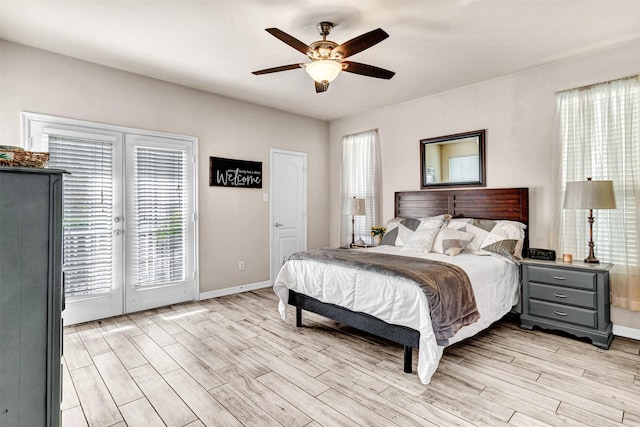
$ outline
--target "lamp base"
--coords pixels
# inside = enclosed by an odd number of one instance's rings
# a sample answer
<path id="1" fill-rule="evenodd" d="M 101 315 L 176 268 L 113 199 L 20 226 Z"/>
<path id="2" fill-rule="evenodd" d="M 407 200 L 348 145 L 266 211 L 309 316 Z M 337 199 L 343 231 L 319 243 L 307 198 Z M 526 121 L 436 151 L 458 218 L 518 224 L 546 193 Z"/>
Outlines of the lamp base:
<path id="1" fill-rule="evenodd" d="M 591 208 L 589 211 L 588 224 L 589 222 L 589 244 L 588 242 L 589 252 L 587 258 L 583 259 L 585 263 L 592 263 L 596 264 L 600 262 L 595 256 L 595 252 L 594 250 L 595 244 L 593 240 L 593 224 L 594 222 L 593 211 Z"/>

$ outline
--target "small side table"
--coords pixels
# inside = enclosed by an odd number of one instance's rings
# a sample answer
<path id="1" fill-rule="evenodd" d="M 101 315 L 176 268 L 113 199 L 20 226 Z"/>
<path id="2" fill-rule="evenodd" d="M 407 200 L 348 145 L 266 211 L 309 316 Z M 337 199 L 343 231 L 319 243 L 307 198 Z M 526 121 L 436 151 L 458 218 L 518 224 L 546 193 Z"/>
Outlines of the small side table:
<path id="1" fill-rule="evenodd" d="M 562 260 L 548 261 L 525 259 L 522 262 L 522 302 L 521 327 L 530 330 L 535 326 L 547 329 L 561 330 L 576 336 L 589 338 L 595 346 L 608 349 L 613 339 L 612 326 L 610 319 L 609 272 L 614 265 L 609 263 L 591 264 L 578 261 L 563 264 Z"/>

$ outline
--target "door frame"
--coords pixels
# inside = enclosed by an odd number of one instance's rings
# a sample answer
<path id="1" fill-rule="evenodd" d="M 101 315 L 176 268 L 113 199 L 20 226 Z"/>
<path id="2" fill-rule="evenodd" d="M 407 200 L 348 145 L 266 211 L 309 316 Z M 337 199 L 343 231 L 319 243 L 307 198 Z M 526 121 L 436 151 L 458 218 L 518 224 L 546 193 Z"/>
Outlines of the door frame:
<path id="1" fill-rule="evenodd" d="M 308 215 L 304 213 L 308 212 L 307 205 L 308 200 L 307 197 L 307 153 L 281 149 L 271 148 L 270 151 L 270 193 L 270 215 L 269 220 L 270 240 L 270 257 L 269 264 L 271 285 L 275 282 L 278 271 L 274 271 L 273 267 L 275 254 L 274 247 L 274 206 L 273 202 L 274 186 L 274 156 L 277 154 L 293 155 L 303 157 L 303 238 L 304 248 L 307 249 L 307 219 Z"/>
<path id="2" fill-rule="evenodd" d="M 193 202 L 193 265 L 188 268 L 193 268 L 193 300 L 197 301 L 199 297 L 199 237 L 198 164 L 198 151 L 199 141 L 198 137 L 150 130 L 90 121 L 69 118 L 46 114 L 22 111 L 21 116 L 21 125 L 22 139 L 24 148 L 34 151 L 45 151 L 42 141 L 34 141 L 30 134 L 31 121 L 46 122 L 60 126 L 82 127 L 98 133 L 106 131 L 110 132 L 121 133 L 123 142 L 126 134 L 131 134 L 188 141 L 192 144 L 192 170 L 193 190 L 192 198 Z M 123 272 L 123 290 L 122 297 L 123 311 L 126 311 L 124 288 L 124 268 Z M 124 154 L 122 158 L 121 170 L 125 171 L 126 161 Z"/>

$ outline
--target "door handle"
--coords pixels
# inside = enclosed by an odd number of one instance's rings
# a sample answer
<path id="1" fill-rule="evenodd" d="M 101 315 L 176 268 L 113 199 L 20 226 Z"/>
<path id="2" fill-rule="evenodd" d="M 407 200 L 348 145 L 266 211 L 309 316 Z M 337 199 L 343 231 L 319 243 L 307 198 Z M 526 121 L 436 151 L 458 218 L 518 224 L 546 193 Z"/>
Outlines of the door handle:
<path id="1" fill-rule="evenodd" d="M 114 230 L 113 233 L 114 236 L 121 236 L 119 235 L 124 234 L 124 230 Z"/>
<path id="2" fill-rule="evenodd" d="M 282 224 L 277 222 L 273 225 L 276 227 L 280 227 L 284 225 Z"/>

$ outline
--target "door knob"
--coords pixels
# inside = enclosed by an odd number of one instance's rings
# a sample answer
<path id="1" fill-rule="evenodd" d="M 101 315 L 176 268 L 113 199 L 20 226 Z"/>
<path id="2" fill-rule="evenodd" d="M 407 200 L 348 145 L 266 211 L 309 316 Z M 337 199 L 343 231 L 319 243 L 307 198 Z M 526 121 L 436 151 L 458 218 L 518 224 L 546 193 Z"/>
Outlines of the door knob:
<path id="1" fill-rule="evenodd" d="M 282 224 L 277 222 L 273 225 L 275 225 L 275 227 L 280 227 L 284 225 Z"/>

